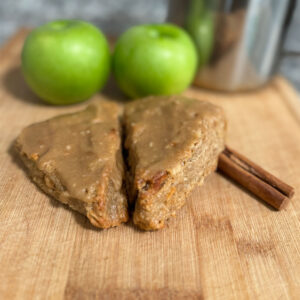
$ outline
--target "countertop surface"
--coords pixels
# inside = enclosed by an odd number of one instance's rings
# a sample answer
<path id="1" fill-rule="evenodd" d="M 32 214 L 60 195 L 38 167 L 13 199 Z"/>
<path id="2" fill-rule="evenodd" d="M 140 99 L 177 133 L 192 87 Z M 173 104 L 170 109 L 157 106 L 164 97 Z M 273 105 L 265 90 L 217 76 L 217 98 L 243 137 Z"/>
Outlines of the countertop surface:
<path id="1" fill-rule="evenodd" d="M 160 22 L 164 21 L 166 17 L 168 0 L 154 0 L 150 1 L 146 0 L 125 0 L 119 1 L 97 0 L 88 0 L 83 2 L 80 0 L 54 0 L 50 1 L 46 0 L 21 0 L 17 1 L 5 0 L 0 0 L 0 46 L 13 34 L 22 26 L 28 26 L 33 27 L 57 18 L 80 18 L 91 22 L 102 28 L 106 32 L 113 34 L 118 34 L 123 31 L 128 27 L 138 23 Z M 288 33 L 284 44 L 283 55 L 279 67 L 279 71 L 287 78 L 291 81 L 298 91 L 300 91 L 300 78 L 299 74 L 300 64 L 300 36 L 298 30 L 300 27 L 300 6 L 298 1 Z M 123 24 L 127 24 L 125 28 Z"/>

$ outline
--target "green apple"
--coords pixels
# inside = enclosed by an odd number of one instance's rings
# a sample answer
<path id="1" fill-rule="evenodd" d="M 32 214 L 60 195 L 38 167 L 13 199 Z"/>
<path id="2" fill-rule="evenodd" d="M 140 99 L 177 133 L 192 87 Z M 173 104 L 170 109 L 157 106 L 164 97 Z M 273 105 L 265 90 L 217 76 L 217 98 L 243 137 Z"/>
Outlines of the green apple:
<path id="1" fill-rule="evenodd" d="M 56 20 L 48 23 L 37 28 L 30 33 L 24 44 L 22 52 L 22 70 L 27 83 L 36 94 L 43 100 L 49 103 L 57 105 L 65 105 L 80 102 L 87 99 L 97 91 L 102 88 L 108 78 L 110 67 L 110 55 L 108 43 L 101 31 L 91 24 L 80 20 Z"/>
<path id="2" fill-rule="evenodd" d="M 187 31 L 191 36 L 196 44 L 198 57 L 198 68 L 200 68 L 208 63 L 213 51 L 214 39 L 214 20 L 212 11 L 215 11 L 208 6 L 214 4 L 203 0 L 192 0 L 190 3 L 190 7 L 187 16 L 185 27 Z"/>
<path id="3" fill-rule="evenodd" d="M 124 93 L 132 98 L 136 98 L 151 95 L 167 95 L 179 93 L 188 87 L 194 77 L 197 65 L 197 56 L 195 46 L 188 34 L 182 29 L 174 25 L 168 24 L 152 24 L 150 25 L 141 25 L 133 27 L 126 31 L 117 41 L 113 55 L 112 67 L 117 83 Z"/>

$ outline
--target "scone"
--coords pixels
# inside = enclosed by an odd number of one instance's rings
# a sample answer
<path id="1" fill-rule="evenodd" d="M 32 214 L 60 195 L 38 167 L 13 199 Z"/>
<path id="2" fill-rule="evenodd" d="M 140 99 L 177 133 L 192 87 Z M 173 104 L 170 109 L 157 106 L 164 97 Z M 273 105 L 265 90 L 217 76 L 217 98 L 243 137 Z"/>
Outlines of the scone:
<path id="1" fill-rule="evenodd" d="M 99 103 L 88 106 L 85 110 L 76 113 L 59 116 L 46 121 L 31 125 L 23 130 L 16 142 L 16 147 L 34 182 L 44 191 L 58 200 L 68 205 L 75 210 L 87 216 L 93 225 L 102 228 L 106 228 L 116 226 L 128 220 L 127 201 L 123 186 L 124 174 L 124 167 L 121 144 L 120 124 L 119 120 L 122 110 L 118 104 L 107 101 L 100 101 Z"/>
<path id="2" fill-rule="evenodd" d="M 150 97 L 129 103 L 125 108 L 124 117 L 124 126 L 126 138 L 124 146 L 127 153 L 127 160 L 129 171 L 128 191 L 131 203 L 134 203 L 133 221 L 140 229 L 151 230 L 162 228 L 168 218 L 175 215 L 176 211 L 183 206 L 190 191 L 197 185 L 201 185 L 208 174 L 215 170 L 217 166 L 218 156 L 223 149 L 226 123 L 222 109 L 210 103 L 178 96 L 170 97 Z"/>

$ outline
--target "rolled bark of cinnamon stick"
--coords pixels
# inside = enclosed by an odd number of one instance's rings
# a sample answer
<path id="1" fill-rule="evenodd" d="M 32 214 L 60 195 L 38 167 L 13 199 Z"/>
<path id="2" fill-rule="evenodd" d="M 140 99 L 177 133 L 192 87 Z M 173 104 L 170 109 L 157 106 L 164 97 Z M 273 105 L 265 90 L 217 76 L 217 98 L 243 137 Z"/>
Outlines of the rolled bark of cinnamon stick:
<path id="1" fill-rule="evenodd" d="M 226 146 L 224 151 L 219 156 L 218 170 L 225 174 L 261 199 L 268 203 L 270 205 L 278 210 L 284 209 L 294 194 L 294 189 L 250 160 L 234 150 Z"/>

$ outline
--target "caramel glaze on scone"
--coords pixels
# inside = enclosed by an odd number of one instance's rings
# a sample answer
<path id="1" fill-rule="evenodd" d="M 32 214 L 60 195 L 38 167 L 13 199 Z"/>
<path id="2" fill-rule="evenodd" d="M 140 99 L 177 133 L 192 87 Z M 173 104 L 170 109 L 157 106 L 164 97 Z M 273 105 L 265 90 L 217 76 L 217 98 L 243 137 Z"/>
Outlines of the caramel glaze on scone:
<path id="1" fill-rule="evenodd" d="M 194 187 L 203 183 L 205 177 L 217 168 L 218 154 L 223 150 L 226 125 L 224 114 L 221 108 L 207 102 L 176 96 L 171 97 L 150 97 L 129 103 L 125 108 L 124 125 L 126 135 L 125 146 L 129 168 L 130 179 L 128 183 L 128 190 L 131 203 L 135 203 L 135 208 L 133 218 L 134 223 L 143 230 L 152 230 L 162 228 L 169 217 L 174 216 L 176 211 L 184 205 L 187 196 Z"/>
<path id="2" fill-rule="evenodd" d="M 108 101 L 100 101 L 99 103 L 90 105 L 84 110 L 76 113 L 59 116 L 49 120 L 29 126 L 23 130 L 16 142 L 16 147 L 29 171 L 34 182 L 44 191 L 58 200 L 68 205 L 75 210 L 87 216 L 93 225 L 102 228 L 107 228 L 119 225 L 128 220 L 127 201 L 123 186 L 124 168 L 121 145 L 120 123 L 119 119 L 123 109 L 118 105 Z"/>

